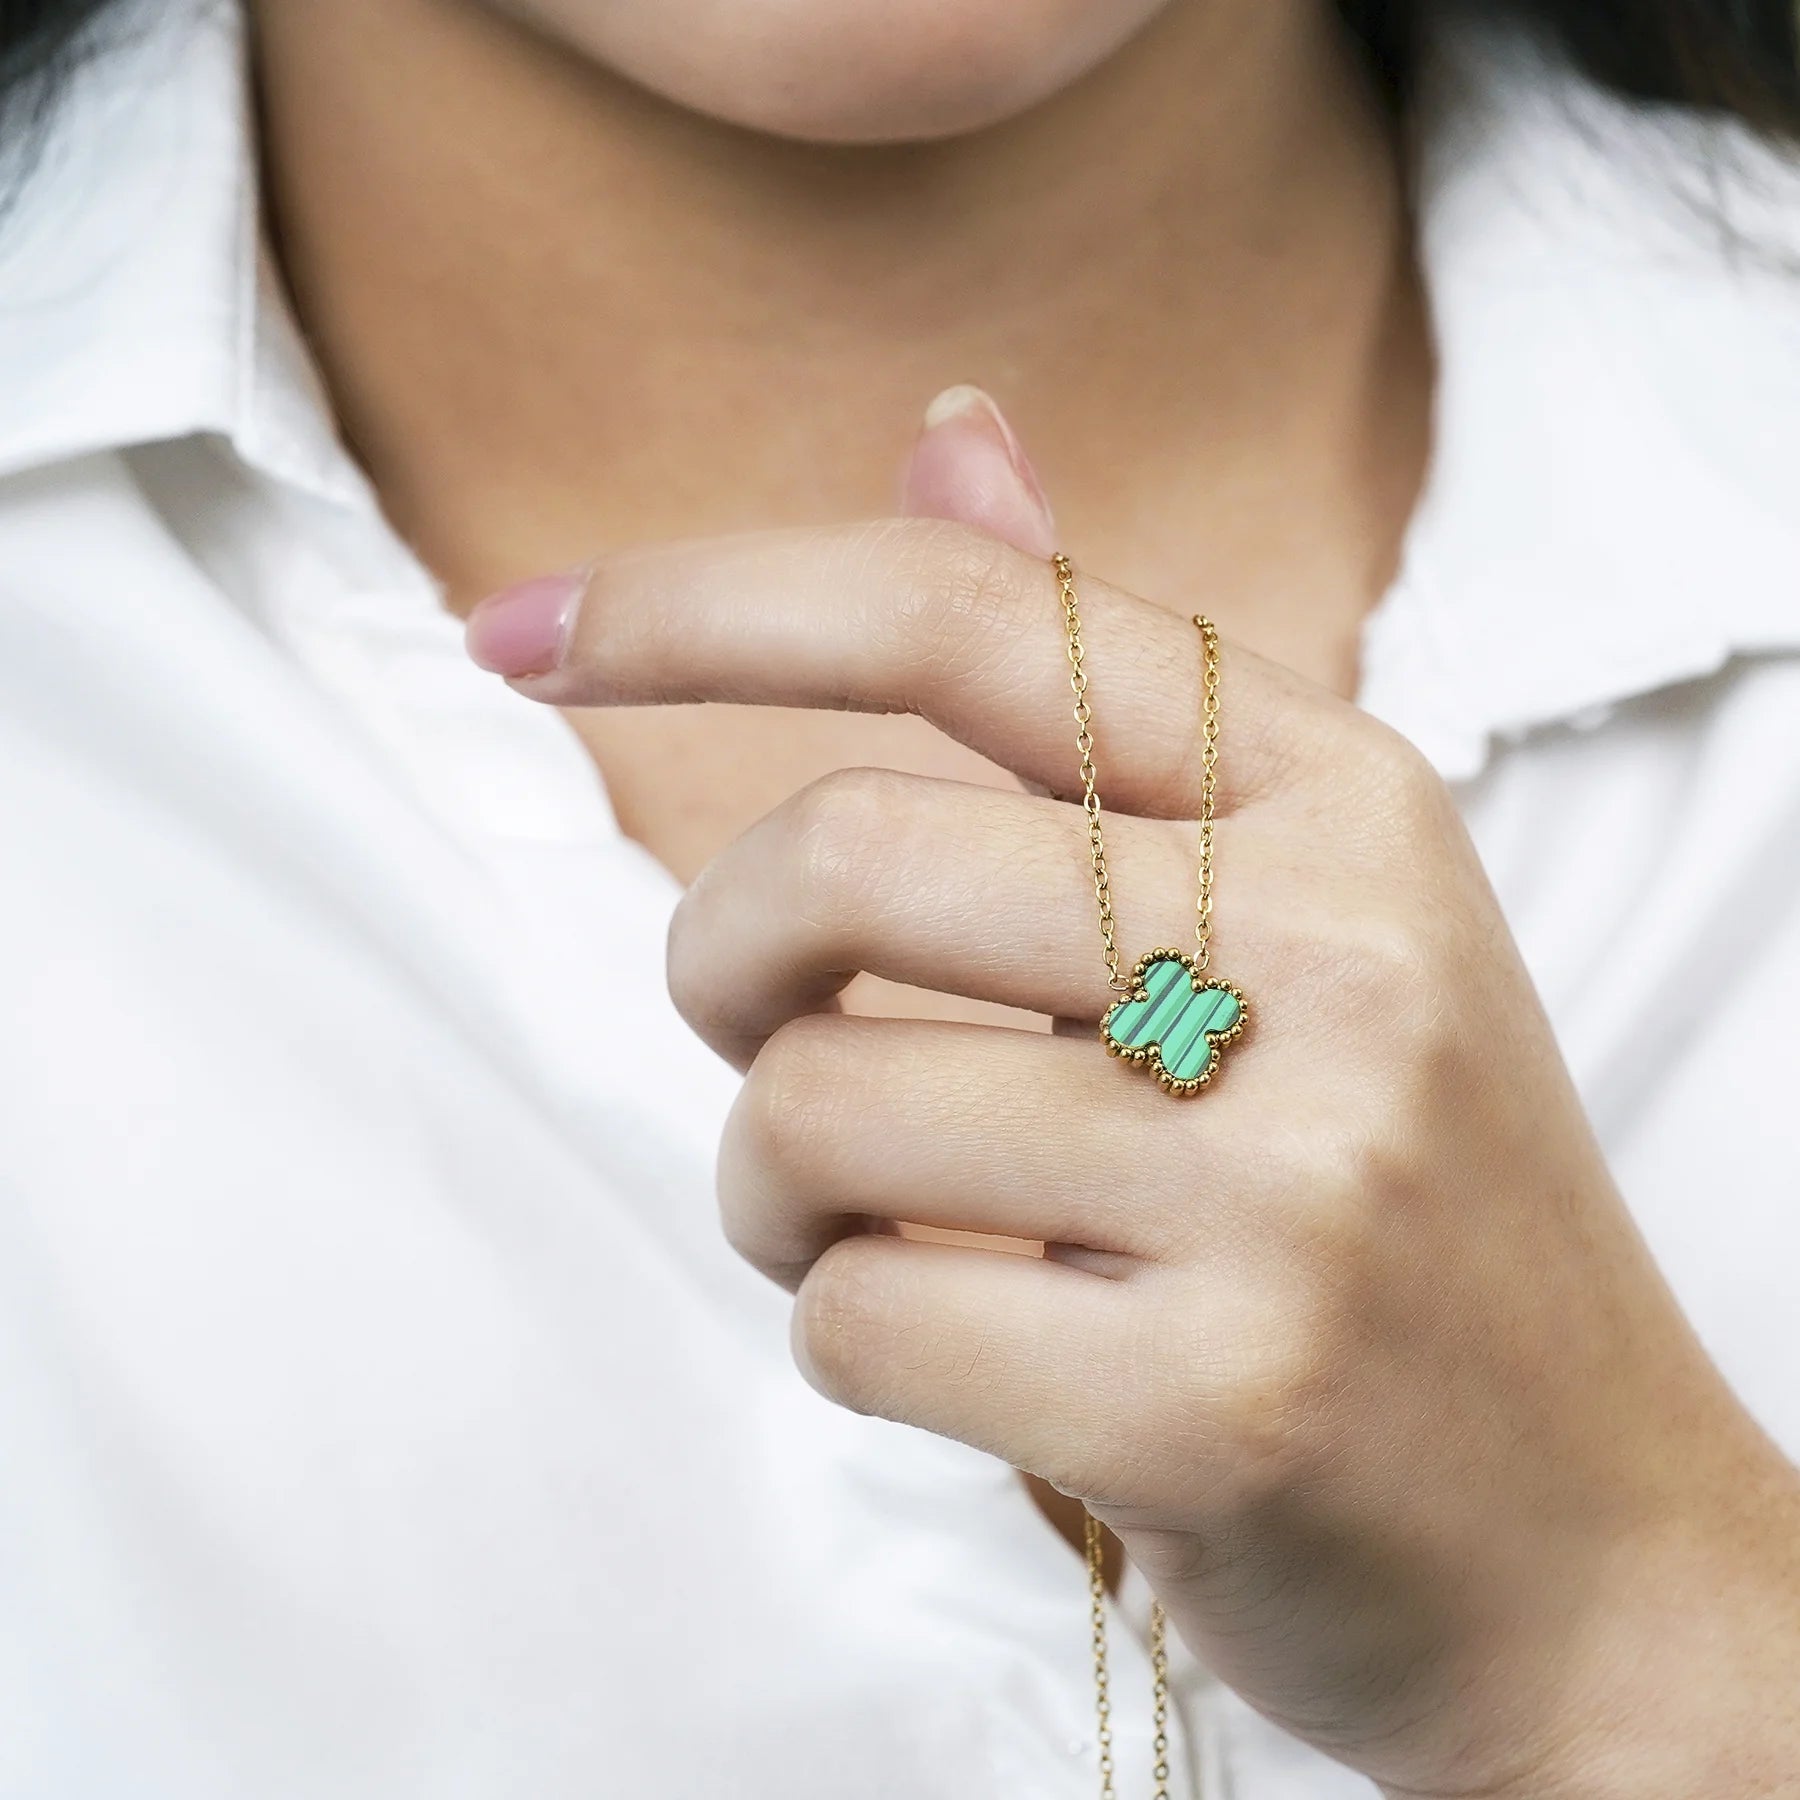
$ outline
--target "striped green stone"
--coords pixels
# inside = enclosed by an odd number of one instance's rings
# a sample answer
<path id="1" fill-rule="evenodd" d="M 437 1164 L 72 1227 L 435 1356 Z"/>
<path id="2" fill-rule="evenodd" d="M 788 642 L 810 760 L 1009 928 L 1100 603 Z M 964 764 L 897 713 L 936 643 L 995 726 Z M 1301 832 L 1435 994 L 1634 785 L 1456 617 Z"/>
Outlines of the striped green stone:
<path id="1" fill-rule="evenodd" d="M 1144 996 L 1120 1003 L 1107 1022 L 1107 1034 L 1120 1049 L 1144 1049 L 1157 1046 L 1163 1067 L 1174 1080 L 1189 1081 L 1205 1071 L 1213 1056 L 1213 1037 L 1230 1031 L 1241 1015 L 1241 1003 L 1226 989 L 1207 987 L 1195 990 L 1188 967 L 1174 958 L 1162 958 L 1150 964 L 1143 975 Z"/>
<path id="2" fill-rule="evenodd" d="M 1180 1013 L 1191 990 L 1185 969 L 1179 962 L 1165 961 L 1152 965 L 1145 978 L 1146 1000 L 1128 1003 L 1114 1019 L 1111 1032 L 1118 1042 L 1127 1047 L 1151 1043 Z M 1132 1023 L 1124 1028 L 1122 1015 L 1135 1007 L 1136 1013 Z"/>
<path id="3" fill-rule="evenodd" d="M 1164 1033 L 1160 1044 L 1164 1066 L 1174 1078 L 1185 1080 L 1197 1075 L 1207 1066 L 1213 1052 L 1208 1034 L 1228 1030 L 1238 1017 L 1239 1003 L 1228 991 L 1209 989 L 1195 995 L 1180 1017 Z"/>

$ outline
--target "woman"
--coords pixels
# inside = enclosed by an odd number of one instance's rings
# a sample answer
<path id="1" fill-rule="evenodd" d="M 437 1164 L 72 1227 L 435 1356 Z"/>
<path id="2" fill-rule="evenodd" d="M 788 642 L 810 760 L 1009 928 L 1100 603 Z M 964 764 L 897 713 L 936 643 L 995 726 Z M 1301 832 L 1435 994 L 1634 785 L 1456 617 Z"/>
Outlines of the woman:
<path id="1" fill-rule="evenodd" d="M 0 242 L 0 791 L 14 859 L 6 893 L 2 1792 L 21 1795 L 1087 1795 L 1098 1755 L 1086 1584 L 1014 1464 L 1114 1526 L 1181 1639 L 1169 1790 L 1240 1796 L 1745 1796 L 1800 1792 L 1800 1550 L 1791 1016 L 1800 987 L 1800 566 L 1795 164 L 1774 141 L 1800 111 L 1787 5 L 1447 9 L 1209 0 L 599 5 L 590 0 L 259 0 L 258 5 L 12 11 L 13 130 L 35 141 Z M 1250 1020 L 1202 1094 L 1176 1102 L 1093 1041 L 1109 989 L 1067 680 L 1081 632 L 1120 981 L 1150 946 L 1192 942 L 1208 652 L 1187 613 L 1220 623 L 1212 973 L 1241 985 Z M 1154 1783 L 1145 1644 L 1113 1632 L 1110 1745 L 1122 1794 Z M 968 374 L 933 407 L 904 472 L 904 520 L 867 525 L 922 397 Z"/>

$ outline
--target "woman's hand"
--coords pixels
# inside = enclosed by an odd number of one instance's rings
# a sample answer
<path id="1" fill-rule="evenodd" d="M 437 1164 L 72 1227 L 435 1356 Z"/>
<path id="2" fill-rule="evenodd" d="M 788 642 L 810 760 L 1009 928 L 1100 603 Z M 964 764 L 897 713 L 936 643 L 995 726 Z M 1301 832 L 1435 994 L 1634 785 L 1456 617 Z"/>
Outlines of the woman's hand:
<path id="1" fill-rule="evenodd" d="M 858 769 L 802 791 L 721 856 L 684 899 L 671 934 L 670 984 L 687 1019 L 748 1075 L 721 1154 L 724 1219 L 742 1253 L 796 1291 L 795 1348 L 811 1380 L 840 1402 L 978 1444 L 1080 1497 L 1119 1532 L 1195 1652 L 1263 1712 L 1403 1794 L 1730 1796 L 1794 1791 L 1800 1604 L 1794 1476 L 1725 1390 L 1674 1306 L 1612 1185 L 1523 968 L 1445 788 L 1406 743 L 1350 706 L 1239 650 L 1225 649 L 1213 970 L 1245 990 L 1254 1022 L 1206 1093 L 1180 1102 L 1105 1054 L 1092 1029 L 1107 1002 L 1078 789 L 1060 604 L 1046 565 L 959 525 L 905 522 L 631 553 L 599 566 L 551 671 L 518 684 L 546 702 L 611 705 L 713 700 L 915 711 L 1013 771 L 1037 793 L 1007 793 Z M 1199 783 L 1200 641 L 1189 622 L 1086 577 L 1081 597 L 1124 961 L 1191 928 Z M 856 971 L 1055 1015 L 1059 1033 L 842 1016 L 832 999 Z M 892 1219 L 1045 1240 L 1046 1261 L 869 1230 Z"/>

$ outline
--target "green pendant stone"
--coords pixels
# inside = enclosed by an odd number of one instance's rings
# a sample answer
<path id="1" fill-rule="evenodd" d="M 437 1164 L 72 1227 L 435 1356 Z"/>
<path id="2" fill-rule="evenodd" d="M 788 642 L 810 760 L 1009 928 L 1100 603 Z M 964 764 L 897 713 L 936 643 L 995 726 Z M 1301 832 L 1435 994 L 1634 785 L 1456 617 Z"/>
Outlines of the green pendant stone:
<path id="1" fill-rule="evenodd" d="M 1122 1052 L 1157 1050 L 1163 1070 L 1175 1081 L 1191 1081 L 1207 1070 L 1215 1055 L 1215 1040 L 1231 1032 L 1243 1015 L 1242 1003 L 1235 993 L 1223 985 L 1196 985 L 1188 961 L 1168 954 L 1148 958 L 1135 973 L 1142 995 L 1116 1004 L 1105 1021 L 1105 1034 Z"/>

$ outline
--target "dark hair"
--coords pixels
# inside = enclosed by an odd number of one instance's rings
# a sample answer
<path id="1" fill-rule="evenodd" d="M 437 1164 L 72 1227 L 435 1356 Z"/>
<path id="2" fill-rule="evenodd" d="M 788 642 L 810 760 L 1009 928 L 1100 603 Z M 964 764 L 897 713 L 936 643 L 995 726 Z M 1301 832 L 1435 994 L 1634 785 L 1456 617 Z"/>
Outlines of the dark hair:
<path id="1" fill-rule="evenodd" d="M 1737 116 L 1763 130 L 1800 137 L 1800 11 L 1791 0 L 1483 0 L 1469 10 L 1524 19 L 1546 29 L 1592 77 L 1624 95 Z M 43 123 L 58 75 L 81 53 L 97 18 L 119 0 L 0 0 L 0 149 L 14 149 Z M 1402 105 L 1410 89 L 1421 28 L 1435 0 L 1336 0 L 1338 11 L 1365 48 L 1386 91 Z"/>
<path id="2" fill-rule="evenodd" d="M 1771 134 L 1800 137 L 1800 8 L 1791 0 L 1486 0 L 1464 7 L 1468 12 L 1523 20 L 1544 30 L 1598 83 L 1633 99 L 1671 103 L 1739 118 Z M 1420 37 L 1434 0 L 1337 0 L 1338 11 L 1365 47 L 1386 90 L 1403 103 L 1410 87 Z"/>
<path id="3" fill-rule="evenodd" d="M 0 0 L 0 150 L 13 151 L 28 143 L 43 122 L 58 77 L 78 54 L 95 18 L 111 4 L 113 0 Z"/>

